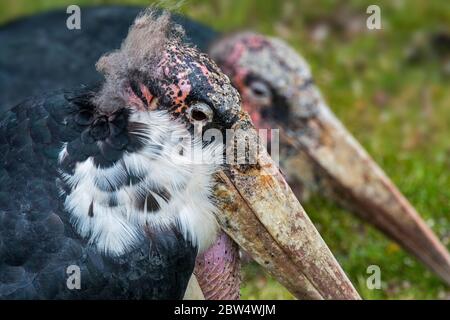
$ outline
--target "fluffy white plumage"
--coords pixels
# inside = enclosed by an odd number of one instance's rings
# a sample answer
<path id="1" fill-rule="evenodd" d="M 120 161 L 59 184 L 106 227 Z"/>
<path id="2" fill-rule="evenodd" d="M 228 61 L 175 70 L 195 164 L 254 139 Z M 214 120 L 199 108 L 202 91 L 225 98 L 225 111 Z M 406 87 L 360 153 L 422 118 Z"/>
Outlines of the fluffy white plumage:
<path id="1" fill-rule="evenodd" d="M 174 225 L 178 226 L 185 238 L 194 242 L 201 252 L 209 247 L 215 239 L 218 227 L 215 217 L 216 208 L 212 200 L 212 189 L 214 182 L 214 175 L 222 162 L 222 144 L 212 144 L 203 148 L 201 139 L 194 139 L 182 124 L 172 119 L 166 111 L 132 112 L 129 121 L 145 124 L 148 130 L 139 133 L 144 141 L 144 147 L 135 153 L 125 152 L 123 158 L 110 168 L 97 168 L 91 158 L 77 164 L 73 176 L 61 172 L 62 177 L 72 191 L 66 195 L 65 207 L 71 214 L 71 220 L 79 234 L 87 239 L 102 252 L 112 255 L 121 255 L 138 244 L 144 234 L 143 229 L 148 226 L 152 229 L 162 229 Z M 160 209 L 155 212 L 144 212 L 136 208 L 135 199 L 150 194 L 158 201 Z M 108 185 L 114 185 L 130 174 L 143 178 L 138 183 L 122 186 L 116 191 L 104 191 Z M 154 187 L 163 186 L 170 195 L 170 199 L 165 200 L 152 191 Z M 60 153 L 60 162 L 67 155 L 65 145 Z M 117 200 L 115 207 L 109 204 L 113 192 Z M 93 216 L 87 215 L 92 202 Z"/>

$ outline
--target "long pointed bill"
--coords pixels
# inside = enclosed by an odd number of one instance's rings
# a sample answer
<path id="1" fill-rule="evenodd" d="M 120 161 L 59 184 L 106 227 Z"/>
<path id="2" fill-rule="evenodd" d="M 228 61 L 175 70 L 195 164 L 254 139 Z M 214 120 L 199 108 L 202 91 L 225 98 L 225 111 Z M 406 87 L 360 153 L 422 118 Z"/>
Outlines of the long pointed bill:
<path id="1" fill-rule="evenodd" d="M 241 119 L 232 128 L 246 137 L 249 146 L 256 146 L 260 148 L 249 148 L 246 156 L 254 159 L 254 164 L 231 165 L 219 174 L 215 192 L 221 212 L 218 218 L 223 229 L 262 266 L 298 298 L 305 299 L 360 299 L 358 294 L 301 206 L 270 157 L 257 141 L 257 134 L 246 115 L 242 115 Z M 243 136 L 236 135 L 241 142 Z M 227 155 L 234 154 L 234 148 Z"/>
<path id="2" fill-rule="evenodd" d="M 319 96 L 317 101 L 317 113 L 305 119 L 297 119 L 298 130 L 284 131 L 280 133 L 281 145 L 290 145 L 289 155 L 282 167 L 286 168 L 288 176 L 301 180 L 305 184 L 312 183 L 308 179 L 308 172 L 314 173 L 314 185 L 319 181 L 320 190 L 326 193 L 395 240 L 443 279 L 446 283 L 450 284 L 450 256 L 448 252 L 412 206 L 354 138 L 335 117 Z"/>

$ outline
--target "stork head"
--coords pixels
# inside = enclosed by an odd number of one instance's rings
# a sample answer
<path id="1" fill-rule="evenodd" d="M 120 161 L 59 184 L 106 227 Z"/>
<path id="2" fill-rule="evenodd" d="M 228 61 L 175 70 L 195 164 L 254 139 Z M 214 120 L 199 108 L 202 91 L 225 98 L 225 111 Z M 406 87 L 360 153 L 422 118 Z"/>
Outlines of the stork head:
<path id="1" fill-rule="evenodd" d="M 223 38 L 213 45 L 210 52 L 211 56 L 230 77 L 232 82 L 241 93 L 243 108 L 249 112 L 256 127 L 280 130 L 280 143 L 281 165 L 287 176 L 289 182 L 299 190 L 308 189 L 322 193 L 344 205 L 400 243 L 405 248 L 416 256 L 450 285 L 450 256 L 445 248 L 407 200 L 335 116 L 324 101 L 315 85 L 308 65 L 302 57 L 281 40 L 247 32 L 236 34 Z"/>
<path id="2" fill-rule="evenodd" d="M 249 163 L 224 160 L 225 149 L 234 151 L 235 146 L 221 143 L 227 140 L 237 141 L 235 132 L 239 131 L 251 145 L 258 145 L 258 137 L 248 115 L 241 110 L 239 95 L 229 80 L 209 58 L 181 41 L 182 31 L 170 23 L 168 14 L 156 15 L 151 12 L 146 12 L 136 19 L 120 49 L 101 58 L 97 67 L 105 76 L 105 81 L 100 90 L 85 98 L 74 98 L 75 116 L 64 121 L 80 135 L 67 142 L 60 155 L 60 161 L 66 186 L 66 207 L 70 212 L 77 231 L 100 250 L 112 255 L 123 255 L 142 237 L 152 237 L 174 228 L 201 251 L 213 243 L 219 225 L 269 271 L 300 298 L 359 298 L 357 293 L 323 241 L 263 147 L 245 151 L 244 159 L 250 154 L 256 162 Z M 231 139 L 226 138 L 226 130 L 231 130 Z"/>

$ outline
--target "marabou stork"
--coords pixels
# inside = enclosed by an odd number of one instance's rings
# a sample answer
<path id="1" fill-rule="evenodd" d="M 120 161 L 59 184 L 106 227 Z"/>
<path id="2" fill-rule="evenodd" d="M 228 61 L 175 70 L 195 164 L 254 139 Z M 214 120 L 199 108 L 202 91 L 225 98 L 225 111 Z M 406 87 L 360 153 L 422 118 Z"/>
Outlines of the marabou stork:
<path id="1" fill-rule="evenodd" d="M 263 128 L 281 128 L 282 155 L 281 164 L 297 196 L 301 198 L 303 189 L 320 190 L 324 195 L 337 201 L 396 240 L 449 283 L 450 260 L 447 251 L 421 219 L 413 208 L 356 141 L 333 115 L 312 83 L 312 78 L 307 63 L 281 41 L 249 33 L 222 38 L 212 30 L 180 16 L 175 16 L 175 20 L 184 27 L 189 38 L 202 50 L 211 49 L 212 56 L 229 76 L 242 95 L 244 108 L 250 113 L 256 126 Z M 67 16 L 61 12 L 53 12 L 25 19 L 6 26 L 0 32 L 0 38 L 10 44 L 2 58 L 5 66 L 0 71 L 0 85 L 10 89 L 0 98 L 8 102 L 19 100 L 25 94 L 38 92 L 65 84 L 72 85 L 82 81 L 92 82 L 98 78 L 91 65 L 103 51 L 117 46 L 128 25 L 139 9 L 125 7 L 83 9 L 83 30 L 70 31 L 54 27 L 64 23 Z M 197 274 L 202 273 L 199 279 L 207 298 L 238 297 L 238 282 L 234 281 L 232 286 L 223 276 L 218 283 L 207 279 L 217 279 L 216 273 L 228 274 L 233 280 L 239 269 L 235 261 L 236 250 L 228 250 L 232 245 L 229 238 L 222 235 L 216 246 L 198 259 Z M 228 255 L 209 275 L 202 267 L 218 255 L 224 255 Z M 36 85 L 33 81 L 24 81 L 24 76 L 31 73 L 44 80 Z M 40 64 L 31 64 L 38 51 L 44 55 Z M 71 59 L 65 60 L 57 59 L 57 54 L 68 55 Z M 82 71 L 66 76 L 67 70 Z M 20 56 L 15 54 L 20 47 L 24 53 Z M 65 69 L 61 63 L 68 64 Z"/>
<path id="2" fill-rule="evenodd" d="M 443 279 L 446 283 L 450 285 L 450 255 L 445 247 L 413 207 L 376 163 L 336 117 L 324 100 L 314 83 L 309 66 L 305 60 L 282 40 L 253 33 L 247 32 L 224 37 L 214 43 L 210 49 L 210 56 L 230 78 L 233 84 L 241 94 L 243 108 L 248 112 L 257 128 L 278 128 L 280 132 L 280 165 L 297 196 L 302 200 L 302 190 L 308 189 L 326 195 L 374 226 L 396 241 Z"/>
<path id="3" fill-rule="evenodd" d="M 97 69 L 105 76 L 100 85 L 61 90 L 29 98 L 11 108 L 3 109 L 0 123 L 0 229 L 0 297 L 10 299 L 106 299 L 178 299 L 184 296 L 198 254 L 213 246 L 228 247 L 217 234 L 218 224 L 242 247 L 300 298 L 359 299 L 358 294 L 308 218 L 276 166 L 261 146 L 248 114 L 241 110 L 239 94 L 215 63 L 195 48 L 182 42 L 183 34 L 181 27 L 171 23 L 168 13 L 156 13 L 150 9 L 137 17 L 119 50 L 103 55 L 97 63 Z M 214 128 L 216 134 L 231 129 L 233 134 L 241 134 L 259 149 L 250 148 L 247 155 L 256 159 L 256 163 L 223 163 L 224 151 L 219 134 L 204 142 L 195 135 Z M 80 286 L 73 288 L 67 286 L 67 270 L 74 266 L 79 268 Z M 227 144 L 227 151 L 234 155 L 234 147 Z M 229 258 L 217 256 L 217 260 Z"/>

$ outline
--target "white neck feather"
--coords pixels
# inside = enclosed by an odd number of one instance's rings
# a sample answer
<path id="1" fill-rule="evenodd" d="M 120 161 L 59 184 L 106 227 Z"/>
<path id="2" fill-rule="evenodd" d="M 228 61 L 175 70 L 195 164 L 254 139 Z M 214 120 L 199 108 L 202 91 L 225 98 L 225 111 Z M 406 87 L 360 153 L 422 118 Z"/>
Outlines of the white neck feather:
<path id="1" fill-rule="evenodd" d="M 71 220 L 79 234 L 104 253 L 112 255 L 121 255 L 140 243 L 144 235 L 144 229 L 148 226 L 150 230 L 163 230 L 167 227 L 177 226 L 187 240 L 191 240 L 202 251 L 209 247 L 215 239 L 218 226 L 215 217 L 216 207 L 211 199 L 215 173 L 222 162 L 222 149 L 220 145 L 212 145 L 202 148 L 202 140 L 192 142 L 191 134 L 178 121 L 171 119 L 168 113 L 161 111 L 131 113 L 129 121 L 142 123 L 148 125 L 148 131 L 143 134 L 144 147 L 137 152 L 129 153 L 125 152 L 123 158 L 110 168 L 97 168 L 91 158 L 77 164 L 73 175 L 61 172 L 63 180 L 68 184 L 70 191 L 66 196 L 65 207 L 71 214 Z M 146 199 L 148 194 L 158 202 L 159 209 L 151 212 L 138 208 L 137 203 L 138 199 Z M 139 182 L 120 186 L 115 190 L 105 190 L 108 185 L 117 185 L 132 175 L 139 177 Z M 168 200 L 154 192 L 155 188 L 164 188 L 169 195 Z M 65 146 L 60 154 L 60 161 L 67 155 Z M 90 208 L 93 214 L 89 216 Z M 202 156 L 198 157 L 199 151 Z"/>

